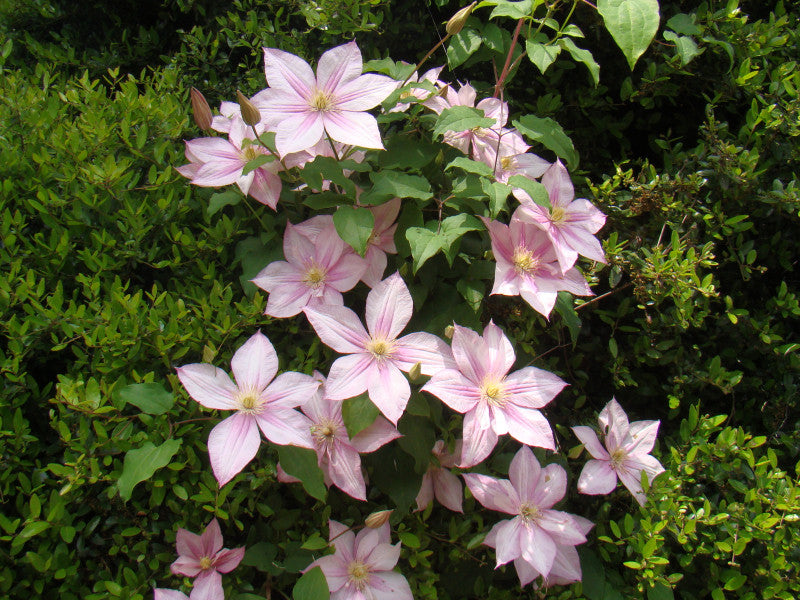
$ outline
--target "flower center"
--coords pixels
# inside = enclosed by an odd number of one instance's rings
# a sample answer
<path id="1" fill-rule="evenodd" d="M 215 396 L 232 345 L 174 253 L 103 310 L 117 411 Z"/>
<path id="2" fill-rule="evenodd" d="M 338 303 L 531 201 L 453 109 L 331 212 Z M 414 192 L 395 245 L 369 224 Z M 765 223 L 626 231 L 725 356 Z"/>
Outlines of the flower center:
<path id="1" fill-rule="evenodd" d="M 491 406 L 500 407 L 506 403 L 506 394 L 502 382 L 491 380 L 485 380 L 481 387 L 481 395 L 483 400 Z"/>
<path id="2" fill-rule="evenodd" d="M 560 225 L 566 221 L 566 211 L 561 207 L 555 206 L 557 207 L 552 207 L 550 217 L 551 221 L 556 225 Z"/>
<path id="3" fill-rule="evenodd" d="M 611 453 L 611 465 L 613 469 L 617 469 L 621 466 L 624 461 L 626 457 L 626 452 L 620 448 Z"/>
<path id="4" fill-rule="evenodd" d="M 366 588 L 369 576 L 369 569 L 362 561 L 352 561 L 348 567 L 348 577 L 358 590 L 362 590 Z"/>
<path id="5" fill-rule="evenodd" d="M 386 340 L 378 338 L 379 339 L 372 339 L 366 344 L 366 349 L 379 363 L 386 359 L 390 358 L 394 349 L 394 345 L 390 342 Z"/>
<path id="6" fill-rule="evenodd" d="M 331 95 L 321 90 L 316 90 L 312 96 L 310 102 L 311 108 L 316 111 L 322 112 L 334 110 L 334 103 Z"/>
<path id="7" fill-rule="evenodd" d="M 244 160 L 249 161 L 254 159 L 262 155 L 264 153 L 256 146 L 251 144 L 246 146 L 241 150 L 241 154 Z"/>
<path id="8" fill-rule="evenodd" d="M 508 156 L 500 159 L 500 163 L 502 171 L 508 171 L 512 170 L 516 168 L 516 159 L 512 156 Z"/>
<path id="9" fill-rule="evenodd" d="M 529 274 L 535 271 L 539 265 L 539 259 L 534 256 L 532 252 L 523 246 L 515 248 L 512 258 L 515 270 L 519 273 Z"/>
<path id="10" fill-rule="evenodd" d="M 311 426 L 311 432 L 317 444 L 324 445 L 332 443 L 335 439 L 338 428 L 336 423 L 329 419 L 325 419 L 319 423 Z"/>
<path id="11" fill-rule="evenodd" d="M 540 509 L 536 505 L 528 503 L 523 503 L 520 509 L 520 515 L 526 524 L 535 522 L 537 520 L 541 517 L 541 513 Z"/>
<path id="12" fill-rule="evenodd" d="M 258 396 L 260 395 L 253 390 L 244 390 L 239 393 L 236 399 L 240 407 L 239 411 L 249 414 L 255 414 L 259 412 L 263 402 Z"/>
<path id="13" fill-rule="evenodd" d="M 212 559 L 209 557 L 204 556 L 199 561 L 201 569 L 205 571 L 206 570 L 210 569 L 213 563 Z"/>
<path id="14" fill-rule="evenodd" d="M 313 264 L 306 272 L 302 280 L 306 285 L 314 290 L 317 290 L 325 285 L 326 271 L 315 264 Z"/>

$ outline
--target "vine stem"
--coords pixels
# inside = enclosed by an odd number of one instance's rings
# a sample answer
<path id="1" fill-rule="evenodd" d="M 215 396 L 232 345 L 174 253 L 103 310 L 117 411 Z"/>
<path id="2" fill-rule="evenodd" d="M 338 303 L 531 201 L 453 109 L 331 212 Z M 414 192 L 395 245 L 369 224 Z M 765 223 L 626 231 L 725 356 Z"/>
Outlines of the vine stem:
<path id="1" fill-rule="evenodd" d="M 506 78 L 510 70 L 514 50 L 516 46 L 521 29 L 525 19 L 524 17 L 518 20 L 513 36 L 510 48 L 502 71 L 495 87 L 493 97 L 498 98 L 503 87 Z"/>
<path id="2" fill-rule="evenodd" d="M 576 307 L 575 310 L 580 310 L 586 307 L 618 292 L 632 286 L 633 284 L 632 282 L 628 282 L 612 290 L 594 298 L 587 302 L 581 305 Z"/>
<path id="3" fill-rule="evenodd" d="M 400 87 L 402 87 L 406 85 L 414 73 L 419 71 L 420 67 L 427 61 L 430 56 L 452 36 L 448 32 L 448 34 L 433 46 L 428 52 L 417 64 L 414 69 L 407 77 L 403 82 Z"/>

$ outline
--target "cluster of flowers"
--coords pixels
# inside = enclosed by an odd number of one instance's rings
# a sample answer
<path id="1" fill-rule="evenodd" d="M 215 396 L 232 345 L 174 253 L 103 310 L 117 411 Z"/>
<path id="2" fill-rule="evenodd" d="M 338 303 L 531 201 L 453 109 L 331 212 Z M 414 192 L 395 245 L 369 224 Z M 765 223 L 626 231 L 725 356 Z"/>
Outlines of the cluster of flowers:
<path id="1" fill-rule="evenodd" d="M 431 465 L 416 499 L 422 510 L 434 496 L 449 509 L 462 511 L 463 488 L 450 467 L 471 468 L 489 456 L 501 435 L 508 434 L 523 444 L 512 463 L 508 481 L 470 473 L 462 474 L 475 499 L 488 508 L 517 516 L 494 526 L 484 543 L 496 549 L 498 567 L 513 560 L 523 586 L 541 575 L 546 584 L 580 580 L 580 567 L 575 545 L 585 542 L 591 524 L 583 518 L 551 509 L 566 494 L 566 471 L 555 463 L 542 468 L 528 446 L 556 450 L 552 429 L 541 411 L 567 384 L 549 372 L 530 366 L 510 373 L 516 357 L 509 339 L 492 321 L 481 334 L 454 324 L 451 344 L 426 331 L 401 335 L 413 315 L 413 300 L 399 272 L 383 279 L 388 253 L 395 253 L 394 236 L 400 198 L 372 208 L 375 225 L 363 258 L 339 237 L 330 214 L 287 227 L 283 241 L 285 261 L 271 262 L 253 281 L 270 294 L 265 313 L 279 319 L 303 313 L 323 342 L 340 354 L 326 377 L 287 372 L 278 375 L 278 358 L 270 341 L 259 331 L 234 353 L 231 365 L 234 379 L 212 364 L 191 364 L 178 368 L 178 377 L 191 397 L 207 408 L 236 411 L 212 429 L 207 445 L 213 473 L 222 487 L 254 459 L 263 436 L 272 443 L 315 449 L 327 483 L 362 501 L 368 497 L 359 454 L 373 451 L 401 435 L 396 428 L 411 395 L 410 381 L 430 377 L 421 388 L 463 416 L 462 438 L 451 453 L 441 439 L 433 449 Z M 316 156 L 356 157 L 355 148 L 383 148 L 376 119 L 365 111 L 378 105 L 397 89 L 399 82 L 379 74 L 362 74 L 362 58 L 354 42 L 323 53 L 316 74 L 304 60 L 280 50 L 265 49 L 265 72 L 270 87 L 240 104 L 223 103 L 220 118 L 207 114 L 206 125 L 229 136 L 187 141 L 186 154 L 191 163 L 178 169 L 198 186 L 237 184 L 243 192 L 276 209 L 282 183 L 279 172 L 301 166 Z M 505 128 L 509 110 L 505 102 L 490 97 L 476 104 L 495 125 L 445 134 L 445 141 L 492 167 L 496 181 L 507 182 L 512 175 L 540 178 L 549 195 L 550 207 L 537 206 L 521 188 L 512 191 L 520 202 L 508 225 L 484 218 L 497 262 L 493 294 L 520 295 L 538 312 L 549 316 L 559 290 L 590 296 L 589 286 L 574 265 L 579 255 L 604 262 L 603 250 L 594 236 L 606 218 L 586 200 L 576 199 L 568 173 L 558 160 L 553 165 L 530 153 L 519 132 Z M 600 413 L 606 448 L 588 426 L 574 429 L 593 457 L 580 475 L 579 492 L 609 493 L 619 477 L 642 503 L 641 471 L 651 479 L 663 468 L 650 456 L 659 422 L 630 423 L 614 400 Z M 389 597 L 412 598 L 404 577 L 392 572 L 400 550 L 390 542 L 388 525 L 355 534 L 331 520 L 330 537 L 337 553 L 317 560 L 336 598 Z M 440 68 L 424 74 L 425 86 L 412 84 L 400 100 L 420 103 L 437 113 L 454 106 L 475 106 L 476 94 L 469 84 L 456 90 L 438 80 Z M 350 438 L 342 418 L 342 401 L 366 392 L 381 414 L 373 424 Z M 344 304 L 343 295 L 360 281 L 369 286 L 364 321 Z M 274 152 L 261 143 L 262 134 L 275 133 Z M 244 174 L 245 167 L 261 156 L 257 167 Z M 391 109 L 406 110 L 408 102 Z"/>

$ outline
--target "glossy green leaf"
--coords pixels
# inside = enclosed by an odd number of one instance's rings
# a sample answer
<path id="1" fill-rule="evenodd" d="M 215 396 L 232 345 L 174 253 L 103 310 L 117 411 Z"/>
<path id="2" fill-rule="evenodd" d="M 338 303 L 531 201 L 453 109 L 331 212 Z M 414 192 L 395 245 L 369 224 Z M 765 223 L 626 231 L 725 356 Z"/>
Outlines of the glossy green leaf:
<path id="1" fill-rule="evenodd" d="M 374 423 L 375 419 L 379 416 L 380 411 L 370 400 L 366 391 L 358 396 L 343 401 L 342 406 L 342 415 L 348 435 L 351 439 L 360 432 Z"/>
<path id="2" fill-rule="evenodd" d="M 285 472 L 299 479 L 307 493 L 316 499 L 324 501 L 327 495 L 327 489 L 324 483 L 323 473 L 319 467 L 316 452 L 310 449 L 287 445 L 285 446 L 277 446 L 280 464 Z"/>
<path id="3" fill-rule="evenodd" d="M 362 258 L 367 250 L 368 242 L 374 227 L 374 216 L 371 211 L 363 207 L 345 206 L 340 206 L 333 216 L 333 219 L 336 230 L 342 240 L 349 244 Z"/>
<path id="4" fill-rule="evenodd" d="M 324 573 L 320 567 L 315 567 L 302 575 L 294 586 L 292 592 L 292 596 L 293 600 L 329 600 L 330 596 L 329 588 Z"/>
<path id="5" fill-rule="evenodd" d="M 454 106 L 450 108 L 444 109 L 438 117 L 433 130 L 434 136 L 443 136 L 447 131 L 459 132 L 466 131 L 478 127 L 490 127 L 495 124 L 495 120 L 484 116 L 483 111 L 475 108 L 464 106 Z"/>
<path id="6" fill-rule="evenodd" d="M 173 394 L 165 389 L 162 384 L 154 383 L 141 383 L 139 384 L 130 384 L 116 391 L 114 395 L 125 403 L 134 405 L 141 411 L 146 414 L 157 415 L 163 414 L 170 410 L 174 404 L 175 400 Z"/>
<path id="7" fill-rule="evenodd" d="M 526 115 L 518 120 L 513 121 L 513 125 L 524 135 L 548 148 L 566 161 L 569 169 L 576 169 L 578 162 L 578 154 L 571 140 L 556 121 L 548 117 L 543 118 L 532 115 Z"/>
<path id="8" fill-rule="evenodd" d="M 606 27 L 625 56 L 632 71 L 638 59 L 650 45 L 658 29 L 660 18 L 658 0 L 597 0 L 597 10 L 603 18 Z"/>
<path id="9" fill-rule="evenodd" d="M 157 446 L 150 442 L 146 442 L 140 448 L 128 451 L 124 457 L 123 470 L 117 484 L 118 490 L 121 498 L 126 501 L 130 499 L 133 489 L 137 484 L 150 478 L 159 469 L 167 465 L 180 448 L 182 441 L 175 439 L 170 439 Z"/>

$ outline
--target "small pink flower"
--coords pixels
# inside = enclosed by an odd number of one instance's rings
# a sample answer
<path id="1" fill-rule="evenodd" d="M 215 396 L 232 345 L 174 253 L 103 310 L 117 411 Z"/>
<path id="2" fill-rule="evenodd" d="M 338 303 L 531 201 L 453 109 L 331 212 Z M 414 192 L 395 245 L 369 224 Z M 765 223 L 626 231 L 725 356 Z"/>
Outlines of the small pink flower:
<path id="1" fill-rule="evenodd" d="M 368 391 L 370 399 L 392 423 L 396 424 L 402 415 L 411 393 L 409 383 L 402 371 L 408 372 L 416 363 L 420 363 L 422 374 L 431 375 L 451 364 L 452 360 L 448 346 L 439 338 L 429 333 L 421 332 L 398 337 L 411 318 L 413 306 L 411 295 L 399 274 L 395 273 L 374 287 L 367 296 L 366 305 L 367 330 L 353 311 L 343 306 L 308 306 L 303 310 L 322 342 L 338 352 L 347 355 L 337 359 L 331 367 L 326 386 L 328 397 L 335 400 L 344 400 Z"/>
<path id="2" fill-rule="evenodd" d="M 557 464 L 551 464 L 542 469 L 529 447 L 523 445 L 512 460 L 509 470 L 509 480 L 502 480 L 479 474 L 467 473 L 463 476 L 472 494 L 485 508 L 517 516 L 512 519 L 496 523 L 485 539 L 485 544 L 496 549 L 497 566 L 515 560 L 522 585 L 530 581 L 531 569 L 543 576 L 546 582 L 555 565 L 559 554 L 579 570 L 576 552 L 565 556 L 559 547 L 571 547 L 586 542 L 586 521 L 568 513 L 551 509 L 554 505 L 562 499 L 566 491 L 567 476 L 565 470 Z"/>
<path id="3" fill-rule="evenodd" d="M 182 528 L 178 529 L 176 542 L 179 556 L 170 567 L 174 574 L 195 578 L 194 585 L 190 598 L 194 600 L 217 598 L 221 600 L 224 596 L 220 574 L 230 572 L 239 564 L 244 556 L 245 548 L 225 549 L 219 524 L 215 517 L 200 536 Z M 170 590 L 160 590 L 168 594 L 159 594 L 163 599 L 181 593 Z M 160 598 L 157 590 L 156 599 Z"/>
<path id="4" fill-rule="evenodd" d="M 322 557 L 310 564 L 307 570 L 319 566 L 325 575 L 331 595 L 331 600 L 414 600 L 406 578 L 393 570 L 400 556 L 400 543 L 391 546 L 389 523 L 387 523 L 376 529 L 364 528 L 356 535 L 344 525 L 331 519 L 329 525 L 330 532 L 329 539 L 336 549 L 334 554 Z"/>
<path id="5" fill-rule="evenodd" d="M 398 197 L 370 209 L 374 216 L 374 224 L 373 231 L 369 239 L 364 259 L 367 264 L 367 269 L 362 277 L 362 281 L 371 288 L 375 287 L 382 279 L 387 265 L 387 254 L 396 254 L 397 250 L 394 240 L 394 235 L 397 228 L 396 220 L 401 206 L 401 201 Z"/>
<path id="6" fill-rule="evenodd" d="M 574 433 L 584 445 L 593 458 L 586 463 L 579 477 L 578 490 L 588 495 L 610 494 L 616 487 L 619 478 L 641 506 L 647 501 L 641 485 L 641 475 L 643 471 L 650 482 L 665 469 L 660 462 L 649 454 L 653 449 L 660 421 L 637 421 L 629 424 L 627 415 L 616 400 L 612 399 L 601 412 L 598 420 L 605 439 L 605 448 L 600 442 L 594 430 L 586 426 L 571 427 Z"/>
<path id="7" fill-rule="evenodd" d="M 463 426 L 463 447 L 460 467 L 465 468 L 475 465 L 487 457 L 496 444 L 499 436 L 507 433 L 522 443 L 554 450 L 555 443 L 549 423 L 539 410 L 549 403 L 567 384 L 552 373 L 533 367 L 527 367 L 508 374 L 516 359 L 510 342 L 500 328 L 490 321 L 482 336 L 469 329 L 455 325 L 452 341 L 452 351 L 457 367 L 438 371 L 421 389 L 440 399 L 452 409 L 465 414 Z"/>
<path id="8" fill-rule="evenodd" d="M 278 358 L 272 345 L 264 335 L 258 332 L 236 351 L 231 362 L 236 383 L 222 370 L 206 363 L 189 364 L 176 369 L 179 379 L 191 397 L 207 408 L 237 411 L 215 426 L 209 435 L 208 448 L 212 469 L 220 487 L 228 482 L 254 458 L 261 444 L 259 428 L 268 441 L 281 445 L 295 445 L 308 448 L 313 448 L 309 419 L 294 409 L 307 401 L 321 384 L 308 375 L 288 371 L 275 378 L 278 368 Z"/>
<path id="9" fill-rule="evenodd" d="M 306 61 L 294 55 L 277 49 L 264 48 L 265 72 L 269 88 L 261 93 L 254 102 L 276 132 L 276 146 L 281 155 L 310 148 L 319 142 L 326 133 L 335 141 L 354 146 L 383 149 L 376 119 L 365 111 L 376 106 L 397 88 L 397 81 L 385 76 L 376 74 L 362 74 L 363 63 L 360 51 L 354 41 L 326 51 L 319 59 L 316 76 Z"/>
<path id="10" fill-rule="evenodd" d="M 593 234 L 600 230 L 605 222 L 605 215 L 585 199 L 574 199 L 574 189 L 566 168 L 558 159 L 543 175 L 541 181 L 548 191 L 551 209 L 533 203 L 526 193 L 519 188 L 512 191 L 522 205 L 515 214 L 522 220 L 536 225 L 545 231 L 552 242 L 561 270 L 565 273 L 576 263 L 578 254 L 602 263 L 606 262 L 605 255 L 599 242 Z"/>
<path id="11" fill-rule="evenodd" d="M 454 512 L 463 512 L 463 489 L 459 478 L 448 469 L 456 466 L 460 459 L 462 443 L 459 439 L 453 453 L 447 451 L 444 441 L 438 439 L 432 450 L 432 461 L 422 480 L 421 488 L 416 498 L 417 511 L 424 510 L 435 497 L 438 502 Z"/>

